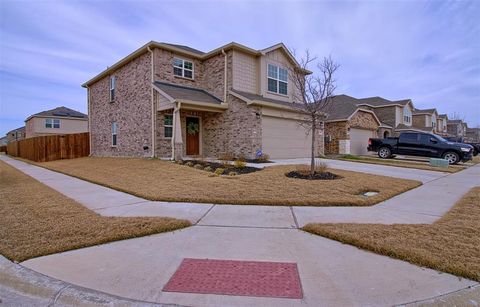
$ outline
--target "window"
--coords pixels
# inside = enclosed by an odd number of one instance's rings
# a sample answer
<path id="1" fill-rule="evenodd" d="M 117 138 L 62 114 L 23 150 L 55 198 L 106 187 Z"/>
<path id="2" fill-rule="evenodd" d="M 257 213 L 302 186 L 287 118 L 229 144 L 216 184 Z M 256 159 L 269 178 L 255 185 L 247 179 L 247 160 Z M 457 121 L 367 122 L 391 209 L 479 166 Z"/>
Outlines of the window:
<path id="1" fill-rule="evenodd" d="M 268 91 L 270 92 L 277 93 L 285 95 L 287 95 L 288 73 L 287 69 L 281 68 L 277 66 L 270 64 L 268 64 Z"/>
<path id="2" fill-rule="evenodd" d="M 403 115 L 404 123 L 409 123 L 411 122 L 411 118 L 412 114 L 410 109 L 407 105 L 406 107 L 404 107 L 403 111 Z"/>
<path id="3" fill-rule="evenodd" d="M 171 115 L 165 115 L 164 118 L 164 137 L 167 138 L 171 138 L 173 134 L 173 116 Z"/>
<path id="4" fill-rule="evenodd" d="M 45 119 L 45 128 L 60 128 L 60 119 L 56 119 L 49 118 Z"/>
<path id="5" fill-rule="evenodd" d="M 110 76 L 110 102 L 113 102 L 115 98 L 115 82 L 116 84 L 115 76 Z"/>
<path id="6" fill-rule="evenodd" d="M 418 134 L 414 133 L 401 133 L 399 141 L 402 143 L 409 143 L 416 142 Z"/>
<path id="7" fill-rule="evenodd" d="M 189 61 L 177 58 L 173 58 L 173 63 L 174 75 L 177 76 L 182 77 L 190 79 L 193 79 L 193 71 L 194 73 L 193 63 Z"/>
<path id="8" fill-rule="evenodd" d="M 111 126 L 112 140 L 112 146 L 117 146 L 117 124 L 116 122 L 112 122 Z"/>

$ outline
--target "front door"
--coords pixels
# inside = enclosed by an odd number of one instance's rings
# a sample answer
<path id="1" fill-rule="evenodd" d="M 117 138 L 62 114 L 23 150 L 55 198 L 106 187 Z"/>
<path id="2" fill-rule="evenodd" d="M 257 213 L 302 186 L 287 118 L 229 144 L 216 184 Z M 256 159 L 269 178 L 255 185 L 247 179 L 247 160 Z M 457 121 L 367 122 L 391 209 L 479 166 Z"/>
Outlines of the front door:
<path id="1" fill-rule="evenodd" d="M 200 122 L 198 117 L 186 117 L 186 155 L 191 156 L 199 155 L 200 153 L 200 142 L 199 138 L 200 126 Z"/>

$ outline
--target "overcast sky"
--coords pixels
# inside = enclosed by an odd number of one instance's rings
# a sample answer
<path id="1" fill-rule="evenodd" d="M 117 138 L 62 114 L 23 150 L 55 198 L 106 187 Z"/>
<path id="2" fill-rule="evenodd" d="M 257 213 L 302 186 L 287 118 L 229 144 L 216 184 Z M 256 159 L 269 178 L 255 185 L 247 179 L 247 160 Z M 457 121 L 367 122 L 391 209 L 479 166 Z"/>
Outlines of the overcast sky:
<path id="1" fill-rule="evenodd" d="M 460 113 L 465 117 L 470 127 L 480 125 L 480 1 L 219 1 L 42 1 L 0 0 L 0 135 L 14 128 L 24 125 L 24 119 L 35 113 L 63 105 L 86 113 L 87 107 L 86 91 L 81 84 L 150 40 L 188 45 L 203 51 L 208 51 L 232 41 L 260 50 L 281 41 L 299 53 L 308 48 L 311 53 L 320 57 L 331 55 L 342 66 L 337 76 L 338 94 L 344 93 L 358 98 L 378 96 L 393 100 L 411 98 L 417 108 L 436 108 L 441 113 Z"/>

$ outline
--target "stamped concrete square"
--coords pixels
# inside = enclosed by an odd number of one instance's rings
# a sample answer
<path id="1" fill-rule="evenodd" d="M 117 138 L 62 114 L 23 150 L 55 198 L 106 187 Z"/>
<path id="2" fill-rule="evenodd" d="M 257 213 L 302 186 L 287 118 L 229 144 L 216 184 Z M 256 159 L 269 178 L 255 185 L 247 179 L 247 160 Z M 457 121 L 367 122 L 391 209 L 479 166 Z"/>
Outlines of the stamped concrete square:
<path id="1" fill-rule="evenodd" d="M 175 292 L 209 294 L 244 296 L 267 297 L 301 299 L 303 295 L 296 263 L 222 260 L 200 259 L 185 258 L 177 270 L 162 290 L 166 292 Z"/>

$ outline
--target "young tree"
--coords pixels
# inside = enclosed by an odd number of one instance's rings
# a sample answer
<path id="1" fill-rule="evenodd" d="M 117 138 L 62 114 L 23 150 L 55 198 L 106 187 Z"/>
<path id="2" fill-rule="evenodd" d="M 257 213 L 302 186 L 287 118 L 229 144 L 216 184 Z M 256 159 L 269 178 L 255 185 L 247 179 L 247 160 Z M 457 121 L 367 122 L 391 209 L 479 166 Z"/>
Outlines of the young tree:
<path id="1" fill-rule="evenodd" d="M 307 49 L 303 58 L 297 59 L 300 67 L 290 69 L 290 78 L 292 81 L 295 89 L 294 94 L 295 101 L 302 103 L 302 108 L 306 115 L 305 121 L 301 124 L 306 130 L 306 134 L 311 133 L 311 152 L 310 175 L 312 178 L 315 173 L 315 149 L 316 133 L 323 128 L 327 117 L 332 105 L 334 92 L 336 88 L 336 81 L 333 76 L 339 67 L 339 64 L 335 63 L 331 57 L 324 57 L 323 60 L 316 62 L 316 58 L 311 56 Z M 318 74 L 310 72 L 309 67 L 315 62 Z"/>

